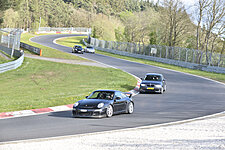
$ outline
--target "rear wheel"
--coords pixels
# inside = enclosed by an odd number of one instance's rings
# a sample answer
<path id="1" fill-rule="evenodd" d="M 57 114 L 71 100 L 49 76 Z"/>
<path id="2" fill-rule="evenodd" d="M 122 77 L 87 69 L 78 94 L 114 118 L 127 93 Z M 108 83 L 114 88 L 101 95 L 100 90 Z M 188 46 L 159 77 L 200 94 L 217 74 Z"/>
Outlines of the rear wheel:
<path id="1" fill-rule="evenodd" d="M 112 105 L 109 105 L 106 110 L 106 117 L 112 117 L 113 113 L 113 109 Z"/>
<path id="2" fill-rule="evenodd" d="M 134 105 L 131 101 L 128 105 L 127 109 L 127 113 L 130 114 L 132 114 L 134 110 Z"/>

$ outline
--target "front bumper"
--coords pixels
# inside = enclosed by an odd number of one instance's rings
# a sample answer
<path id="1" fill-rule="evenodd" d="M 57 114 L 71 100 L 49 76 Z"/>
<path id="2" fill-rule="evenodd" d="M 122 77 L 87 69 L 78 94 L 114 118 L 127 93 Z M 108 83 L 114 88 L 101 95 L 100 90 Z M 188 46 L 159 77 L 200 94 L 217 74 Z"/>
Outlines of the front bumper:
<path id="1" fill-rule="evenodd" d="M 140 88 L 140 92 L 161 92 L 162 88 L 163 87 L 151 87 L 141 86 Z"/>
<path id="2" fill-rule="evenodd" d="M 106 117 L 106 108 L 100 109 L 85 109 L 73 108 L 72 113 L 73 117 L 83 117 L 87 118 L 88 117 L 99 118 Z"/>
<path id="3" fill-rule="evenodd" d="M 91 50 L 87 49 L 86 52 L 90 53 L 94 53 L 95 51 L 96 50 Z"/>

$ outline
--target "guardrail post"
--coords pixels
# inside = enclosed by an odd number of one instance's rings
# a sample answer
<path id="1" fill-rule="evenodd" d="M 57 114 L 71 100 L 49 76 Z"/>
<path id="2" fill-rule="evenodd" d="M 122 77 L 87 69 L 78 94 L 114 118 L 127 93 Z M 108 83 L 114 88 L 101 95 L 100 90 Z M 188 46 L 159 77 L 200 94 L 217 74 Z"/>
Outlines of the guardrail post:
<path id="1" fill-rule="evenodd" d="M 195 59 L 195 52 L 192 48 L 193 55 L 192 59 L 192 63 L 194 63 Z"/>
<path id="2" fill-rule="evenodd" d="M 181 62 L 181 51 L 179 46 L 179 59 Z"/>
<path id="3" fill-rule="evenodd" d="M 168 58 L 168 47 L 166 45 L 166 58 Z"/>

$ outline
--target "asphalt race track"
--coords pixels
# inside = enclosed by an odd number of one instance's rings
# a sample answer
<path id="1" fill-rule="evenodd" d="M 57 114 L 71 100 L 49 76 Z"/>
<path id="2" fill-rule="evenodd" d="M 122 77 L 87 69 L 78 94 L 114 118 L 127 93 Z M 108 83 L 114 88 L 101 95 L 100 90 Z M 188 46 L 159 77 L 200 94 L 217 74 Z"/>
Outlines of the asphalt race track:
<path id="1" fill-rule="evenodd" d="M 153 72 L 162 73 L 167 80 L 167 91 L 163 94 L 140 94 L 132 98 L 135 100 L 135 108 L 134 113 L 130 115 L 126 114 L 113 116 L 112 118 L 95 119 L 77 118 L 72 118 L 71 111 L 56 112 L 33 116 L 22 117 L 0 120 L 0 142 L 50 137 L 70 135 L 80 134 L 104 131 L 152 125 L 177 121 L 194 118 L 221 112 L 225 110 L 225 86 L 216 82 L 198 77 L 185 74 L 151 66 L 123 60 L 97 54 L 77 54 L 84 57 L 104 63 L 131 73 L 139 77 L 143 77 L 148 72 Z M 32 41 L 66 52 L 71 53 L 71 48 L 66 47 L 54 44 L 53 40 L 60 37 L 71 36 L 75 35 L 65 35 L 59 34 L 57 35 L 52 35 L 36 37 L 32 39 Z"/>

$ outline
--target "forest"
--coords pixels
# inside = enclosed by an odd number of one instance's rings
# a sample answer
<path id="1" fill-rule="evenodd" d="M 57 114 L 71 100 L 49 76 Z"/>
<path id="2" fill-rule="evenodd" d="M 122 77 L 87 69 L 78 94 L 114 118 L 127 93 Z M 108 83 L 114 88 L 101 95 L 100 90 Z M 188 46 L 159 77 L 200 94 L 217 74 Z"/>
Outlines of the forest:
<path id="1" fill-rule="evenodd" d="M 161 45 L 173 46 L 201 50 L 208 52 L 216 52 L 221 54 L 225 54 L 225 44 L 224 40 L 225 26 L 225 0 L 196 0 L 195 5 L 190 8 L 185 7 L 181 0 L 159 0 L 156 3 L 151 0 L 0 0 L 0 28 L 21 28 L 27 30 L 34 31 L 38 30 L 40 19 L 41 17 L 41 27 L 88 27 L 92 28 L 92 36 L 101 39 L 112 41 L 118 41 L 140 43 L 144 44 Z"/>

